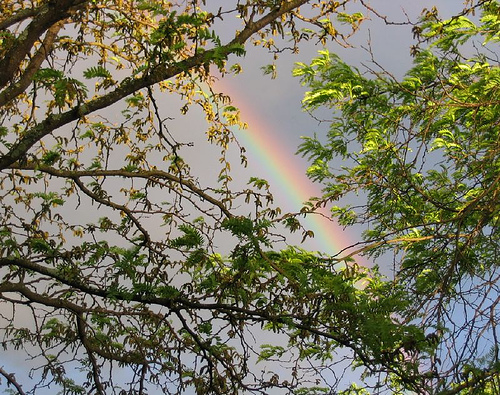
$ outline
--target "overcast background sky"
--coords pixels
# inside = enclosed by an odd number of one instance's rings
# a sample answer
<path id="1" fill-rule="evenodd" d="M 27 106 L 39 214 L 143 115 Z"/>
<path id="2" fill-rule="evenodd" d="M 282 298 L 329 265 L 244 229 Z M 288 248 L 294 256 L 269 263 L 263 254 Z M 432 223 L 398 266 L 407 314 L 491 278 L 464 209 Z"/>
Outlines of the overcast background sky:
<path id="1" fill-rule="evenodd" d="M 309 63 L 323 47 L 310 42 L 301 46 L 300 54 L 283 53 L 277 61 L 278 71 L 276 80 L 262 74 L 261 66 L 271 63 L 272 59 L 265 49 L 248 47 L 246 57 L 238 60 L 244 71 L 237 76 L 226 76 L 223 85 L 241 110 L 245 121 L 249 122 L 249 130 L 236 132 L 243 144 L 252 142 L 252 133 L 259 133 L 268 136 L 267 150 L 282 150 L 289 158 L 287 163 L 298 162 L 297 187 L 303 186 L 308 162 L 294 154 L 301 141 L 300 137 L 316 133 L 320 136 L 324 135 L 328 127 L 327 123 L 320 124 L 302 109 L 301 100 L 307 88 L 302 86 L 299 79 L 291 76 L 295 62 Z M 346 8 L 346 12 L 360 11 L 368 18 L 362 25 L 360 30 L 349 40 L 351 47 L 344 48 L 333 42 L 328 43 L 327 47 L 330 52 L 338 54 L 348 63 L 363 69 L 363 63 L 375 68 L 370 62 L 370 56 L 366 49 L 369 38 L 376 61 L 386 69 L 400 78 L 411 66 L 410 47 L 413 41 L 410 25 L 387 25 L 379 17 L 369 12 L 357 1 Z M 387 16 L 388 20 L 396 23 L 410 21 L 416 22 L 422 10 L 436 6 L 442 16 L 448 18 L 463 9 L 463 2 L 456 0 L 374 0 L 365 2 L 381 15 Z M 242 179 L 248 179 L 248 174 L 257 174 L 270 182 L 278 205 L 289 210 L 297 210 L 295 199 L 290 194 L 290 189 L 285 189 L 283 183 L 262 159 L 262 152 L 248 144 L 249 169 L 241 174 Z M 325 224 L 321 225 L 314 221 L 308 221 L 307 225 L 314 229 L 317 236 L 321 234 L 323 240 L 309 241 L 305 247 L 329 253 L 335 253 L 340 245 L 359 240 L 359 230 L 347 230 L 339 237 L 339 228 L 331 226 L 332 247 L 328 248 L 325 239 Z M 304 193 L 320 193 L 320 186 L 316 186 Z M 328 110 L 319 112 L 320 118 L 329 118 Z"/>
<path id="2" fill-rule="evenodd" d="M 291 77 L 291 72 L 294 62 L 300 61 L 308 63 L 322 46 L 314 46 L 311 42 L 301 48 L 301 52 L 296 55 L 282 54 L 278 62 L 278 75 L 274 80 L 262 75 L 260 67 L 271 62 L 273 57 L 261 48 L 248 48 L 247 56 L 243 59 L 238 59 L 244 70 L 239 76 L 227 76 L 223 85 L 233 97 L 237 106 L 241 107 L 243 117 L 249 124 L 249 130 L 237 134 L 255 132 L 255 127 L 263 127 L 270 137 L 267 143 L 272 150 L 274 144 L 280 144 L 274 148 L 283 150 L 289 157 L 289 163 L 298 162 L 301 173 L 297 175 L 297 185 L 302 185 L 307 165 L 305 161 L 295 155 L 301 136 L 325 132 L 327 125 L 320 125 L 306 113 L 302 111 L 301 100 L 306 89 L 300 85 L 299 79 Z M 378 62 L 394 74 L 401 76 L 411 65 L 409 50 L 412 40 L 411 28 L 407 26 L 386 26 L 379 18 L 372 14 L 367 14 L 370 20 L 365 21 L 362 27 L 350 41 L 354 48 L 344 49 L 333 43 L 327 45 L 330 52 L 340 54 L 347 63 L 357 65 L 370 60 L 367 52 L 362 48 L 370 37 L 374 54 Z M 373 0 L 369 4 L 380 13 L 388 16 L 391 21 L 401 22 L 406 20 L 405 11 L 412 21 L 416 21 L 421 10 L 436 5 L 443 16 L 450 16 L 462 9 L 462 1 L 454 0 L 419 1 L 411 0 Z M 270 181 L 278 204 L 289 210 L 296 210 L 301 207 L 295 207 L 290 192 L 283 189 L 280 181 L 261 160 L 258 150 L 254 148 L 248 150 L 249 166 L 247 170 L 237 170 L 233 175 L 241 178 L 245 183 L 251 175 L 257 175 Z M 24 362 L 11 354 L 7 359 L 5 355 L 0 357 L 0 365 L 8 371 L 16 371 Z M 193 123 L 189 117 L 177 117 L 182 129 L 188 132 L 206 126 L 200 123 Z M 355 242 L 360 236 L 354 232 L 349 232 L 342 240 Z M 202 167 L 205 159 L 196 148 L 192 153 L 198 159 L 198 164 Z M 311 242 L 305 246 L 312 249 L 323 249 L 325 244 Z M 362 10 L 358 2 L 345 11 Z M 0 392 L 6 389 L 5 380 L 1 380 Z M 214 151 L 206 150 L 203 155 L 213 155 Z M 332 228 L 332 238 L 339 229 Z M 240 139 L 243 144 L 248 140 L 248 136 Z M 203 181 L 204 186 L 210 184 Z"/>

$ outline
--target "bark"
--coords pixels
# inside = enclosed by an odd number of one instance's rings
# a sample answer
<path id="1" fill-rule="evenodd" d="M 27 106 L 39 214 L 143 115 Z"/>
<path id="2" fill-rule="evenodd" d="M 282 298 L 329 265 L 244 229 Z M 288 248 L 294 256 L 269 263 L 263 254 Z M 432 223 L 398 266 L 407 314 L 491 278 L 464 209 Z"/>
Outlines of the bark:
<path id="1" fill-rule="evenodd" d="M 48 29 L 43 42 L 40 48 L 35 54 L 17 82 L 10 85 L 0 93 L 0 108 L 24 92 L 30 84 L 34 75 L 39 69 L 41 65 L 51 51 L 55 40 L 60 29 L 64 26 L 64 22 L 60 21 Z"/>
<path id="2" fill-rule="evenodd" d="M 72 11 L 85 4 L 88 0 L 60 0 L 49 2 L 40 8 L 38 14 L 18 37 L 0 62 L 0 89 L 14 82 L 16 75 L 19 71 L 21 63 L 32 50 L 34 45 L 46 31 L 59 22 L 69 17 Z"/>

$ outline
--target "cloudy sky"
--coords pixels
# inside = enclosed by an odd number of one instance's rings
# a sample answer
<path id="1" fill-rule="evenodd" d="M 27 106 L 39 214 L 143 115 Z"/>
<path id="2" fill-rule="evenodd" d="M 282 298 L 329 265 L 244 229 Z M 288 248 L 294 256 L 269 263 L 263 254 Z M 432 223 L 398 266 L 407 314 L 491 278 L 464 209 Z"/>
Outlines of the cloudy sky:
<path id="1" fill-rule="evenodd" d="M 320 192 L 320 187 L 310 184 L 304 175 L 307 165 L 306 161 L 295 155 L 301 137 L 314 134 L 323 135 L 328 127 L 326 123 L 321 125 L 301 108 L 301 100 L 306 89 L 300 83 L 300 79 L 290 76 L 295 62 L 308 63 L 322 47 L 310 42 L 302 46 L 299 54 L 284 53 L 277 62 L 278 72 L 276 80 L 264 75 L 260 67 L 271 62 L 273 58 L 262 49 L 249 47 L 246 58 L 240 61 L 244 71 L 236 76 L 227 76 L 222 83 L 222 88 L 231 95 L 236 105 L 241 109 L 243 117 L 249 124 L 249 130 L 236 132 L 247 149 L 250 165 L 248 171 L 240 173 L 244 179 L 248 174 L 257 174 L 271 183 L 278 205 L 289 210 L 294 210 L 311 195 Z M 386 25 L 384 21 L 355 2 L 347 11 L 361 11 L 368 18 L 357 33 L 349 41 L 352 47 L 344 48 L 335 43 L 329 43 L 327 47 L 329 51 L 340 55 L 348 63 L 362 68 L 363 63 L 373 67 L 366 49 L 369 40 L 377 62 L 396 76 L 402 76 L 411 65 L 410 48 L 412 41 L 411 25 Z M 417 21 L 422 9 L 436 5 L 442 16 L 448 17 L 460 11 L 463 6 L 462 2 L 454 0 L 425 0 L 421 1 L 401 0 L 373 0 L 366 3 L 380 14 L 387 17 L 389 22 Z M 359 232 L 352 230 L 345 231 L 324 221 L 313 219 L 306 223 L 316 234 L 315 240 L 309 242 L 306 247 L 328 253 L 334 253 L 344 246 L 359 240 Z M 320 117 L 328 118 L 328 114 L 325 110 Z"/>
<path id="2" fill-rule="evenodd" d="M 277 63 L 278 67 L 278 75 L 274 80 L 262 75 L 260 67 L 271 62 L 273 58 L 262 49 L 249 48 L 247 58 L 239 59 L 244 71 L 239 76 L 227 76 L 220 86 L 233 97 L 236 106 L 240 107 L 245 121 L 249 122 L 249 129 L 245 131 L 235 131 L 247 149 L 249 168 L 245 170 L 235 170 L 234 176 L 241 179 L 243 184 L 252 174 L 270 180 L 278 204 L 287 210 L 300 210 L 300 203 L 315 193 L 319 193 L 319 187 L 312 186 L 305 177 L 306 162 L 294 154 L 300 142 L 300 136 L 325 133 L 326 125 L 321 125 L 301 109 L 301 100 L 305 90 L 297 79 L 290 76 L 295 61 L 308 62 L 321 47 L 307 44 L 298 55 L 283 54 Z M 342 48 L 334 43 L 327 45 L 330 51 L 341 55 L 345 61 L 358 66 L 370 60 L 367 52 L 363 49 L 369 36 L 376 59 L 386 68 L 397 75 L 401 75 L 411 64 L 409 49 L 412 39 L 410 26 L 386 26 L 383 21 L 373 14 L 367 14 L 369 18 L 351 41 L 353 48 Z M 406 14 L 415 22 L 422 8 L 436 6 L 444 16 L 450 16 L 461 9 L 462 3 L 456 0 L 372 0 L 369 4 L 381 14 L 388 16 L 391 21 L 401 22 L 406 20 Z M 324 221 L 310 221 L 306 224 L 318 235 L 317 240 L 309 242 L 305 247 L 333 253 L 346 244 L 353 243 L 360 237 L 355 231 L 345 232 Z M 182 129 L 189 130 L 193 128 L 203 128 L 205 125 L 192 123 L 190 119 L 178 118 Z M 6 370 L 18 370 L 13 366 L 24 363 L 14 356 L 6 366 Z M 202 167 L 204 160 L 196 149 L 192 154 L 198 156 L 198 164 Z M 1 381 L 0 391 L 6 390 L 5 381 Z M 213 155 L 213 151 L 207 150 L 205 155 Z M 359 9 L 361 5 L 357 3 L 353 6 Z"/>

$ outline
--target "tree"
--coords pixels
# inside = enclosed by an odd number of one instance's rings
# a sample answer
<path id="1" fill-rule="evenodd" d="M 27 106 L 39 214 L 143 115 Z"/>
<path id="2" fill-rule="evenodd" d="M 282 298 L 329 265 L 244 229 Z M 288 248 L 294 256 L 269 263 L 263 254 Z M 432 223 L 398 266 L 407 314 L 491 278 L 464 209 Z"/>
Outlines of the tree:
<path id="1" fill-rule="evenodd" d="M 304 386 L 296 366 L 288 382 L 273 371 L 251 369 L 258 359 L 268 360 L 286 350 L 264 345 L 262 353 L 252 331 L 307 331 L 308 309 L 321 307 L 310 292 L 298 286 L 310 277 L 339 283 L 341 275 L 327 270 L 317 257 L 296 249 L 272 253 L 272 225 L 281 223 L 300 230 L 296 214 L 281 214 L 272 204 L 265 180 L 253 179 L 248 189 L 233 191 L 227 149 L 236 143 L 229 127 L 240 123 L 237 109 L 231 106 L 229 98 L 213 89 L 213 69 L 222 74 L 239 70 L 237 65 L 226 71 L 227 58 L 244 55 L 244 44 L 251 39 L 278 55 L 277 37 L 286 37 L 286 46 L 295 49 L 300 40 L 344 39 L 339 30 L 333 28 L 334 16 L 356 28 L 363 16 L 343 14 L 340 2 L 284 1 L 227 1 L 213 10 L 206 1 L 104 1 L 70 0 L 0 1 L 0 190 L 1 214 L 0 235 L 0 325 L 4 355 L 24 352 L 31 367 L 32 384 L 2 365 L 0 371 L 4 383 L 21 395 L 47 389 L 68 394 L 91 393 L 193 393 L 265 393 L 270 387 L 294 390 Z M 171 113 L 165 104 L 166 97 L 185 114 L 201 109 L 208 123 L 206 136 L 220 151 L 218 180 L 206 186 L 184 157 L 195 137 L 171 129 Z M 236 17 L 242 24 L 238 31 L 227 31 Z M 225 246 L 221 251 L 215 248 L 223 238 Z M 302 15 L 299 6 L 308 7 Z"/>
<path id="2" fill-rule="evenodd" d="M 305 206 L 301 213 L 283 213 L 273 205 L 266 180 L 251 178 L 248 188 L 233 189 L 228 150 L 238 145 L 229 127 L 240 123 L 238 111 L 227 96 L 213 89 L 213 73 L 238 72 L 238 65 L 226 70 L 228 57 L 243 55 L 245 42 L 252 40 L 277 55 L 286 47 L 296 48 L 302 40 L 344 39 L 337 26 L 343 23 L 355 30 L 364 16 L 343 13 L 346 3 L 307 0 L 226 2 L 218 9 L 199 1 L 180 2 L 52 0 L 36 2 L 0 2 L 1 221 L 0 230 L 0 331 L 5 355 L 24 352 L 31 365 L 32 382 L 0 365 L 1 379 L 19 394 L 48 390 L 66 394 L 187 393 L 209 394 L 270 393 L 320 394 L 345 389 L 344 393 L 388 392 L 447 393 L 498 393 L 496 250 L 497 234 L 496 93 L 497 67 L 490 51 L 464 58 L 476 36 L 496 43 L 499 8 L 493 1 L 469 2 L 464 14 L 444 22 L 431 10 L 416 27 L 415 66 L 402 82 L 382 71 L 367 77 L 325 52 L 309 66 L 301 64 L 296 71 L 312 89 L 304 102 L 311 109 L 326 103 L 336 107 L 343 115 L 334 121 L 326 145 L 310 137 L 300 151 L 312 158 L 311 177 L 325 184 L 325 196 Z M 286 231 L 303 231 L 299 216 L 357 193 L 360 206 L 335 205 L 333 212 L 342 224 L 362 223 L 369 226 L 359 250 L 334 257 L 308 252 L 294 246 L 280 251 L 273 242 L 287 236 Z M 194 137 L 172 128 L 171 107 L 191 116 L 198 106 L 207 122 L 206 138 L 221 152 L 215 181 L 201 179 L 188 153 Z M 356 254 L 364 252 L 382 264 L 383 274 L 355 263 Z M 485 15 L 478 26 L 466 18 L 467 12 L 481 9 Z M 361 373 L 357 387 L 343 374 L 349 366 Z M 334 172 L 329 168 L 335 155 L 345 159 L 345 168 Z M 233 16 L 242 22 L 241 29 L 228 34 L 225 22 L 234 23 Z M 385 270 L 391 251 L 396 270 L 393 276 Z M 279 39 L 291 39 L 281 47 Z"/>
<path id="3" fill-rule="evenodd" d="M 496 1 L 480 1 L 463 13 L 448 20 L 441 20 L 435 9 L 424 11 L 421 22 L 412 28 L 418 44 L 411 48 L 415 64 L 401 80 L 378 65 L 372 53 L 373 67 L 360 70 L 344 63 L 339 57 L 324 51 L 310 64 L 299 64 L 294 73 L 311 89 L 304 97 L 304 106 L 311 111 L 324 106 L 335 110 L 326 138 L 307 137 L 299 151 L 310 159 L 309 176 L 324 185 L 324 194 L 315 204 L 331 206 L 333 215 L 345 226 L 360 224 L 366 229 L 356 251 L 345 253 L 344 257 L 365 253 L 391 278 L 387 280 L 398 293 L 400 309 L 391 312 L 394 328 L 381 328 L 370 337 L 364 332 L 357 358 L 376 385 L 388 388 L 393 392 L 408 390 L 424 394 L 487 394 L 500 392 L 500 370 L 498 328 L 500 317 L 499 301 L 500 207 L 499 137 L 500 105 L 498 98 L 500 86 L 500 65 L 497 54 L 500 37 L 500 4 Z"/>

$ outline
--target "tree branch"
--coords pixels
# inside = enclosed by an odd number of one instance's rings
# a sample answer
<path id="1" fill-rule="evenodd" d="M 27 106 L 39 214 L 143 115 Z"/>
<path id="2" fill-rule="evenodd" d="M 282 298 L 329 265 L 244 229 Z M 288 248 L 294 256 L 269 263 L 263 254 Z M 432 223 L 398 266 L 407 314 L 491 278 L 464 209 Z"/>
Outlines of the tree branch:
<path id="1" fill-rule="evenodd" d="M 32 49 L 35 43 L 45 31 L 58 22 L 63 20 L 70 16 L 72 10 L 88 2 L 88 0 L 54 0 L 41 7 L 37 15 L 21 34 L 16 39 L 9 50 L 0 61 L 0 88 L 4 87 L 8 84 L 13 82 L 14 77 L 23 61 Z"/>
<path id="2" fill-rule="evenodd" d="M 189 58 L 169 66 L 165 65 L 159 65 L 150 73 L 138 78 L 127 78 L 113 91 L 75 107 L 61 114 L 51 114 L 43 121 L 29 130 L 25 131 L 20 139 L 13 144 L 9 152 L 0 157 L 0 169 L 4 169 L 24 156 L 32 146 L 45 136 L 57 129 L 90 114 L 107 107 L 140 90 L 171 78 L 181 73 L 206 63 L 217 52 L 218 56 L 222 53 L 229 54 L 235 44 L 243 44 L 254 34 L 273 21 L 297 7 L 308 2 L 310 0 L 295 0 L 285 3 L 279 8 L 272 11 L 257 21 L 250 23 L 230 42 L 222 47 L 216 48 L 195 54 Z M 2 65 L 3 61 L 0 65 L 0 70 L 5 69 L 9 63 Z M 0 86 L 2 79 L 0 77 Z"/>
<path id="3" fill-rule="evenodd" d="M 86 335 L 85 328 L 86 323 L 82 313 L 76 315 L 78 333 L 85 349 L 92 367 L 92 374 L 96 388 L 97 393 L 100 395 L 104 395 L 105 391 L 100 379 L 100 368 L 94 355 L 92 348 L 93 348 L 88 339 Z"/>
<path id="4" fill-rule="evenodd" d="M 147 305 L 156 305 L 165 307 L 172 311 L 189 310 L 202 310 L 217 311 L 228 314 L 242 314 L 247 318 L 256 322 L 278 322 L 285 323 L 289 319 L 295 319 L 294 325 L 297 329 L 301 329 L 323 337 L 329 338 L 351 349 L 355 347 L 344 335 L 335 334 L 331 329 L 328 333 L 300 323 L 303 317 L 290 314 L 275 316 L 262 309 L 251 309 L 231 304 L 217 302 L 211 303 L 203 303 L 191 300 L 184 296 L 168 297 L 157 297 L 140 294 L 131 294 L 127 292 L 113 291 L 113 299 L 125 302 L 135 302 Z M 0 267 L 14 265 L 49 277 L 85 294 L 105 298 L 111 297 L 108 289 L 92 287 L 82 280 L 73 278 L 68 278 L 55 269 L 44 266 L 22 258 L 0 258 Z M 67 309 L 77 313 L 83 313 L 84 309 L 80 306 L 65 300 L 48 298 L 32 291 L 20 284 L 10 283 L 2 283 L 0 287 L 0 292 L 18 292 L 35 302 L 54 307 Z"/>
<path id="5" fill-rule="evenodd" d="M 51 51 L 54 42 L 60 29 L 64 26 L 64 21 L 60 21 L 49 28 L 43 41 L 39 49 L 33 57 L 20 78 L 16 83 L 12 84 L 2 91 L 0 93 L 0 107 L 1 107 L 25 91 L 32 81 L 34 75 L 39 69 L 41 65 Z"/>
<path id="6" fill-rule="evenodd" d="M 131 353 L 125 354 L 109 353 L 98 344 L 95 344 L 88 340 L 85 333 L 80 331 L 84 328 L 85 323 L 78 320 L 83 320 L 83 314 L 93 311 L 103 313 L 97 309 L 86 308 L 61 298 L 54 298 L 46 295 L 42 295 L 29 289 L 25 284 L 9 282 L 0 283 L 0 294 L 10 292 L 17 293 L 23 296 L 32 303 L 36 303 L 44 306 L 48 306 L 69 311 L 76 316 L 78 332 L 82 342 L 89 354 L 89 358 L 92 359 L 91 353 L 94 353 L 107 360 L 114 360 L 123 363 L 144 363 L 144 358 L 138 358 L 136 354 Z M 87 292 L 90 295 L 95 295 L 95 293 Z M 0 267 L 4 265 L 0 260 Z M 78 289 L 78 287 L 73 288 Z"/>
<path id="7" fill-rule="evenodd" d="M 40 12 L 46 5 L 42 5 L 42 6 L 34 8 L 29 8 L 17 11 L 12 15 L 8 16 L 0 21 L 0 30 L 4 30 L 17 23 L 25 20 L 39 14 Z"/>
<path id="8" fill-rule="evenodd" d="M 10 169 L 40 171 L 57 177 L 75 179 L 85 177 L 120 177 L 129 178 L 160 179 L 168 180 L 183 186 L 206 201 L 219 208 L 224 215 L 229 219 L 233 216 L 231 213 L 220 200 L 208 194 L 202 189 L 190 181 L 161 170 L 141 170 L 137 172 L 133 172 L 119 169 L 115 170 L 102 170 L 98 169 L 92 170 L 82 170 L 78 171 L 57 169 L 53 167 L 31 161 L 24 164 L 14 164 L 9 167 Z"/>
<path id="9" fill-rule="evenodd" d="M 4 376 L 9 384 L 12 384 L 16 389 L 20 395 L 26 395 L 26 393 L 22 390 L 22 386 L 18 383 L 14 376 L 14 374 L 10 374 L 6 372 L 3 368 L 4 367 L 0 367 L 0 375 Z"/>
<path id="10" fill-rule="evenodd" d="M 94 201 L 117 210 L 121 211 L 134 223 L 137 228 L 143 235 L 148 245 L 150 244 L 151 240 L 149 233 L 142 225 L 138 219 L 134 216 L 132 212 L 127 206 L 118 204 L 111 201 L 110 199 L 101 197 L 97 194 L 91 191 L 82 183 L 78 177 L 73 177 L 72 179 L 82 191 Z"/>
<path id="11" fill-rule="evenodd" d="M 343 334 L 331 325 L 317 327 L 307 324 L 308 316 L 286 313 L 273 314 L 265 309 L 251 308 L 220 302 L 206 303 L 190 300 L 187 296 L 165 297 L 156 297 L 148 295 L 127 293 L 114 291 L 112 297 L 115 302 L 130 303 L 134 302 L 149 306 L 164 306 L 179 317 L 180 311 L 216 311 L 227 316 L 228 320 L 252 322 L 261 324 L 270 322 L 292 326 L 296 329 L 306 332 L 316 337 L 332 340 L 349 349 L 363 362 L 365 367 L 373 371 L 378 362 L 371 359 L 368 353 L 357 345 L 358 340 L 355 333 L 351 336 Z M 43 266 L 23 258 L 0 258 L 0 267 L 14 265 L 48 276 L 61 283 L 71 287 L 74 291 L 78 290 L 87 295 L 101 297 L 106 300 L 109 296 L 108 290 L 93 287 L 78 279 L 68 278 L 54 269 Z M 51 298 L 32 291 L 22 284 L 16 283 L 2 283 L 0 287 L 0 293 L 7 292 L 18 292 L 33 302 L 48 306 L 69 310 L 78 317 L 83 317 L 86 309 L 67 300 Z M 78 327 L 82 342 L 86 341 L 86 349 L 99 355 L 104 358 L 128 363 L 139 364 L 144 363 L 137 354 L 114 355 L 101 348 L 98 344 L 85 340 L 85 333 L 81 334 L 82 327 Z M 397 371 L 390 370 L 407 380 L 411 378 L 401 371 Z M 196 338 L 195 332 L 188 330 L 190 334 Z M 186 329 L 187 323 L 183 321 L 183 325 Z M 78 325 L 85 325 L 82 321 Z"/>

